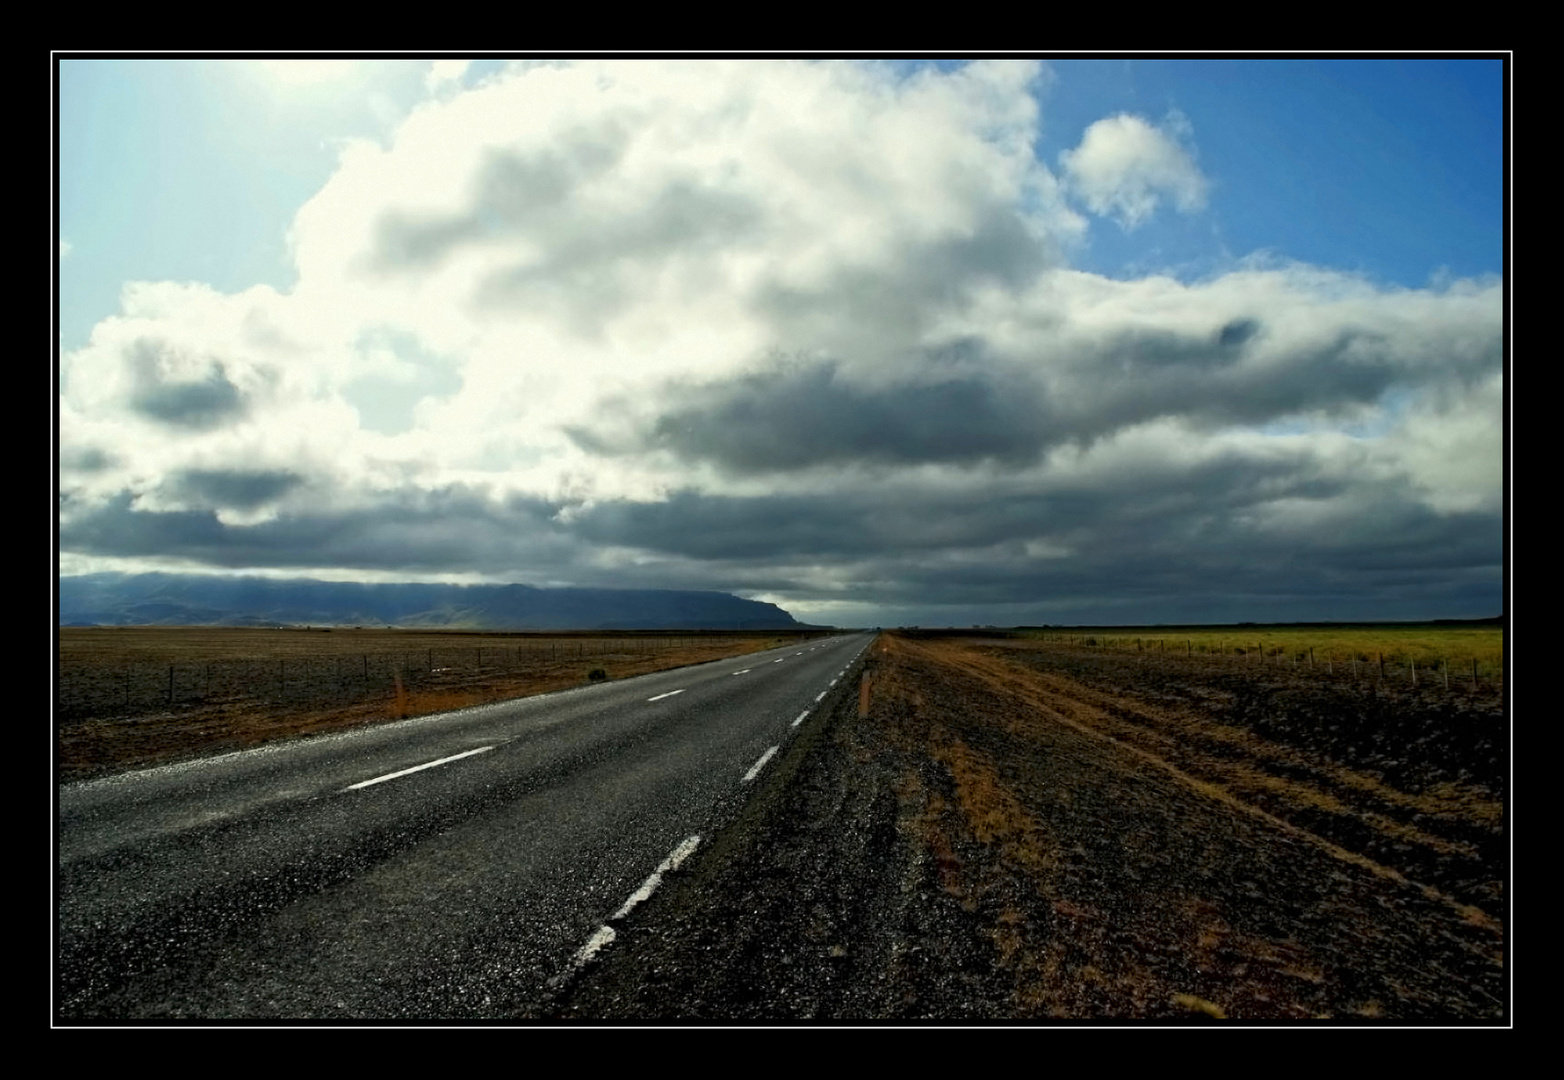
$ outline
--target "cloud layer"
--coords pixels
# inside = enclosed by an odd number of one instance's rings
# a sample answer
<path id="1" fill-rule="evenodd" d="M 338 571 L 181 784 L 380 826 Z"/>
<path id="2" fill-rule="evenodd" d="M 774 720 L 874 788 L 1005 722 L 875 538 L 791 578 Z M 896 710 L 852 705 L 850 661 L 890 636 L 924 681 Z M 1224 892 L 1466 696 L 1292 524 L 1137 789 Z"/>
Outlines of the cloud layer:
<path id="1" fill-rule="evenodd" d="M 199 284 L 127 284 L 119 312 L 62 361 L 60 544 L 65 569 L 136 565 L 728 589 L 779 602 L 804 618 L 991 613 L 995 622 L 1120 612 L 1129 617 L 1357 617 L 1485 613 L 1499 602 L 1503 297 L 1498 280 L 1393 290 L 1323 268 L 1257 261 L 1204 281 L 1104 279 L 1069 267 L 1092 213 L 1133 228 L 1164 208 L 1195 214 L 1208 196 L 1188 124 L 1114 115 L 1091 126 L 1056 174 L 1034 156 L 1041 68 L 1014 61 L 908 73 L 883 64 L 641 63 L 523 66 L 458 92 L 459 68 L 431 70 L 429 98 L 384 145 L 358 141 L 293 224 L 297 286 L 223 294 Z"/>

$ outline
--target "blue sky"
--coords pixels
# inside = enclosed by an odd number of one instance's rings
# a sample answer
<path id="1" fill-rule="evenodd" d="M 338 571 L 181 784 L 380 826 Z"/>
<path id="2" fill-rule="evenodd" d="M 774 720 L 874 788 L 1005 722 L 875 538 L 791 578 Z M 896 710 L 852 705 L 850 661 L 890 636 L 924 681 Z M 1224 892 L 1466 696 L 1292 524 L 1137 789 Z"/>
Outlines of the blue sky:
<path id="1" fill-rule="evenodd" d="M 1503 271 L 1503 66 L 1498 60 L 1327 60 L 1054 62 L 1059 90 L 1050 103 L 1059 118 L 1039 150 L 1052 161 L 1095 119 L 1121 110 L 1159 118 L 1176 111 L 1191 119 L 1201 168 L 1215 181 L 1207 213 L 1161 220 L 1134 235 L 1107 228 L 1095 230 L 1086 265 L 1110 275 L 1148 259 L 1147 251 L 1165 249 L 1170 264 L 1220 267 L 1223 260 L 1269 250 L 1280 257 L 1364 274 L 1378 281 L 1419 288 L 1441 270 L 1462 278 Z"/>
<path id="2" fill-rule="evenodd" d="M 152 568 L 356 577 L 712 587 L 776 601 L 806 618 L 931 623 L 1223 617 L 1425 617 L 1490 614 L 1501 605 L 1504 66 L 1499 59 L 1060 59 L 930 67 L 883 63 L 342 63 L 72 59 L 59 62 L 62 572 Z M 1366 568 L 1409 545 L 1457 569 L 1421 592 Z M 1211 540 L 1184 575 L 1147 583 L 1131 568 L 1178 550 L 1178 536 Z M 886 533 L 882 522 L 953 514 L 970 527 Z M 1257 567 L 1282 553 L 1306 572 L 1279 592 Z M 1148 491 L 1161 493 L 1155 539 L 1136 539 Z M 784 444 L 809 429 L 813 450 Z"/>

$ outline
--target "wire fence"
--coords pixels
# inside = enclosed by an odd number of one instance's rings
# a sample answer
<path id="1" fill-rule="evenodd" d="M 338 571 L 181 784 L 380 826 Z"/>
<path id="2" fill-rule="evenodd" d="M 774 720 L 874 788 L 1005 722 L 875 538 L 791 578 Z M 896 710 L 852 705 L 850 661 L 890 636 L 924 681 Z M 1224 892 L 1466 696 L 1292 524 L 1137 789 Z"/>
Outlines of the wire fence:
<path id="1" fill-rule="evenodd" d="M 228 659 L 182 662 L 62 663 L 58 669 L 55 697 L 57 716 L 70 719 L 97 716 L 134 716 L 187 705 L 263 703 L 292 706 L 326 706 L 395 697 L 399 683 L 404 690 L 526 672 L 576 661 L 602 663 L 621 662 L 680 648 L 730 645 L 738 640 L 709 636 L 699 638 L 575 637 L 515 644 L 351 653 L 306 657 Z"/>

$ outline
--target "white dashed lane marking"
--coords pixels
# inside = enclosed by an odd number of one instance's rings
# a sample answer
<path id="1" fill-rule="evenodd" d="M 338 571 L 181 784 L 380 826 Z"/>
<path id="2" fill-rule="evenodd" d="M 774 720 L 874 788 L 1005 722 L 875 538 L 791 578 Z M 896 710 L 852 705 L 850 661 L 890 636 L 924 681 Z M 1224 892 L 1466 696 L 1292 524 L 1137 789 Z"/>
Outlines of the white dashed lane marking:
<path id="1" fill-rule="evenodd" d="M 491 745 L 471 750 L 374 778 L 350 785 L 342 790 L 349 791 L 363 788 L 421 771 L 430 768 L 494 749 L 495 747 Z"/>

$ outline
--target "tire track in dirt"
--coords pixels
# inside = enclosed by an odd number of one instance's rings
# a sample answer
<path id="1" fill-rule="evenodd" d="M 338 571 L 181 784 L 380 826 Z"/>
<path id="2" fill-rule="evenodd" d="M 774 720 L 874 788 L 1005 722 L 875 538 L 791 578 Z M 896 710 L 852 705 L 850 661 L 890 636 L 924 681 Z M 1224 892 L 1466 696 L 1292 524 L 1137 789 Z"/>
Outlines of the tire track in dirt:
<path id="1" fill-rule="evenodd" d="M 943 642 L 936 646 L 940 659 L 1023 699 L 1033 708 L 1137 752 L 1200 789 L 1309 836 L 1337 856 L 1402 880 L 1424 881 L 1423 888 L 1452 905 L 1462 917 L 1498 930 L 1502 905 L 1496 901 L 1501 885 L 1485 876 L 1498 874 L 1472 836 L 1487 839 L 1490 847 L 1502 838 L 1503 802 L 1483 792 L 1447 784 L 1430 794 L 1402 792 L 1380 779 L 1296 747 L 1276 743 L 1243 728 L 1087 686 L 1074 679 L 1017 663 L 1002 651 Z"/>
<path id="2" fill-rule="evenodd" d="M 948 849 L 941 887 L 964 890 L 967 908 L 987 917 L 1000 962 L 1017 973 L 1017 1008 L 1026 1014 L 1296 1016 L 1492 1017 L 1502 1009 L 1502 937 L 1496 920 L 1407 883 L 1401 874 L 1246 803 L 1229 791 L 1092 727 L 1093 705 L 1075 700 L 1057 684 L 1041 690 L 1026 673 L 945 642 L 890 641 L 899 669 L 891 678 L 917 688 L 907 697 L 923 720 L 907 729 L 945 773 L 952 798 L 929 798 L 927 814 L 941 821 L 940 848 Z"/>

